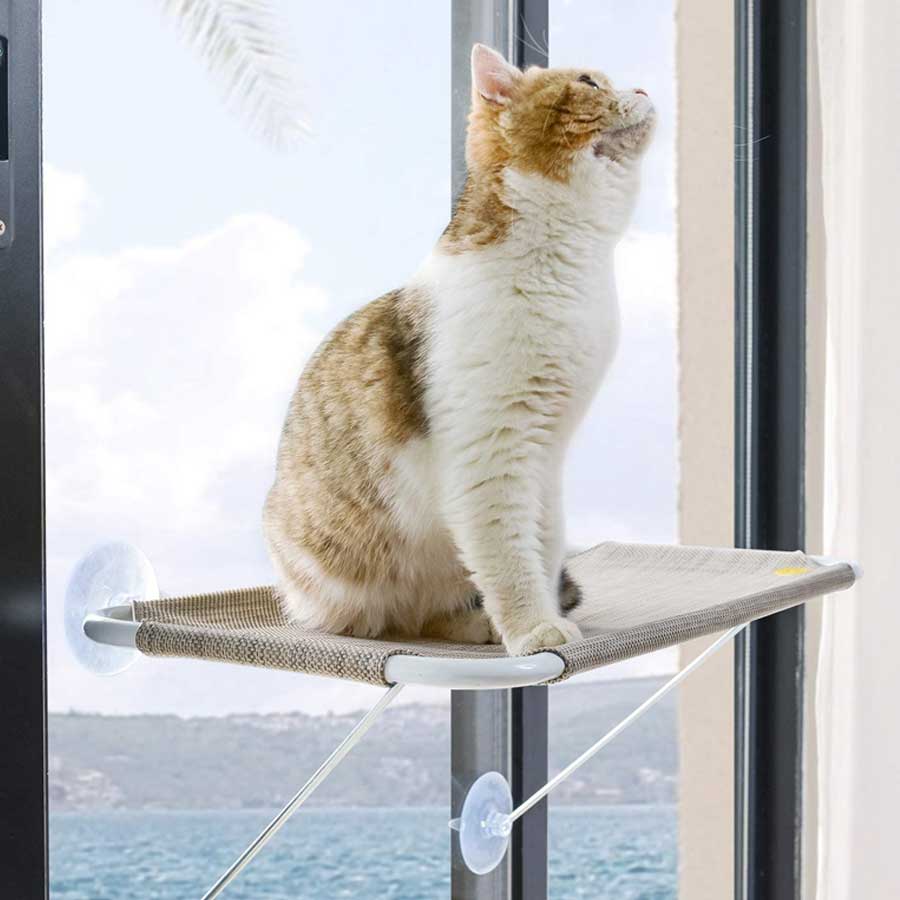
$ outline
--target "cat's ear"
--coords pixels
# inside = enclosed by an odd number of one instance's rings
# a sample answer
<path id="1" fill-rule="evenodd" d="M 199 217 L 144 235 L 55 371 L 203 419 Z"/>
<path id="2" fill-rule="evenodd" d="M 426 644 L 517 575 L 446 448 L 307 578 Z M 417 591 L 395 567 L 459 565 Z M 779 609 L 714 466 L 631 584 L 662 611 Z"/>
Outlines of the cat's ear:
<path id="1" fill-rule="evenodd" d="M 479 43 L 474 45 L 471 58 L 473 88 L 485 101 L 504 106 L 510 99 L 516 83 L 522 75 L 521 71 L 507 62 L 502 55 L 485 45 Z"/>

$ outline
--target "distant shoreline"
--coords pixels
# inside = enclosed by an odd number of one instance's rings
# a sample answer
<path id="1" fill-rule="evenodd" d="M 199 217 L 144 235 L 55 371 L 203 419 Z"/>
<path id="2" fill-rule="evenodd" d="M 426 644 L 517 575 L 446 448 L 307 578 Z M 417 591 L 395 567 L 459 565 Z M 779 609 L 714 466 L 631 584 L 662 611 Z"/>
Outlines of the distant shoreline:
<path id="1" fill-rule="evenodd" d="M 357 716 L 292 713 L 187 718 L 155 715 L 116 716 L 84 714 L 51 714 L 49 718 L 49 792 L 51 810 L 238 810 L 271 809 L 281 805 L 350 729 Z M 310 807 L 349 808 L 436 807 L 447 802 L 450 764 L 449 715 L 445 706 L 403 704 L 390 707 L 360 746 L 311 799 Z M 554 793 L 555 804 L 595 806 L 664 805 L 676 801 L 678 762 L 676 700 L 670 695 Z M 586 682 L 552 691 L 550 707 L 550 769 L 557 772 L 644 700 L 664 679 L 648 678 L 606 682 Z"/>
<path id="2" fill-rule="evenodd" d="M 126 817 L 181 815 L 203 816 L 242 815 L 258 815 L 271 816 L 280 811 L 279 807 L 245 809 L 211 808 L 199 808 L 144 809 L 124 808 L 72 810 L 50 810 L 51 817 L 64 817 L 117 816 Z M 342 814 L 373 812 L 389 812 L 401 810 L 412 812 L 434 813 L 442 811 L 450 813 L 448 805 L 372 806 L 333 805 L 307 806 L 297 811 L 294 816 Z M 677 811 L 677 802 L 637 804 L 603 804 L 551 803 L 550 812 L 555 808 L 565 809 L 566 813 L 595 813 L 598 809 L 609 808 L 622 813 L 631 810 L 644 812 L 653 807 L 662 811 Z"/>

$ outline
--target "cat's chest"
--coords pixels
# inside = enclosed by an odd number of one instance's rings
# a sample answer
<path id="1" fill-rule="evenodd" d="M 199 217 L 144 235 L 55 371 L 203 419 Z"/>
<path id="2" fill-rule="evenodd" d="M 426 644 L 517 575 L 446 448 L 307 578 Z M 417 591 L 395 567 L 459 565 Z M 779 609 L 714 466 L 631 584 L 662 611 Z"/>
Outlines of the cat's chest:
<path id="1" fill-rule="evenodd" d="M 552 356 L 560 367 L 576 370 L 587 379 L 604 370 L 617 342 L 619 318 L 612 258 L 603 256 L 579 257 L 558 250 L 528 251 L 488 257 L 438 259 L 425 271 L 432 300 L 432 338 L 435 349 L 443 348 L 483 364 L 506 357 L 526 362 L 530 358 Z"/>
<path id="2" fill-rule="evenodd" d="M 479 297 L 485 326 L 495 337 L 498 353 L 504 343 L 509 343 L 513 353 L 518 345 L 529 348 L 536 357 L 553 359 L 555 367 L 568 372 L 573 380 L 589 382 L 598 371 L 603 369 L 618 340 L 619 314 L 614 281 L 604 272 L 597 271 L 589 278 L 544 281 L 528 278 L 498 287 L 493 296 Z"/>

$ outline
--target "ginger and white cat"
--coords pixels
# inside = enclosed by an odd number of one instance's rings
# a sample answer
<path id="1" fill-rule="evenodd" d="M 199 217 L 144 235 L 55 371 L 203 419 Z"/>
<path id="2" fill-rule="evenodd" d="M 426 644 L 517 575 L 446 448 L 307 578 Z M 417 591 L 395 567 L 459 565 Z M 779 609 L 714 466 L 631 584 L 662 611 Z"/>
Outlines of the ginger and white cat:
<path id="1" fill-rule="evenodd" d="M 631 214 L 639 185 L 639 162 L 653 130 L 654 108 L 642 89 L 617 91 L 599 71 L 530 68 L 523 73 L 486 46 L 475 45 L 472 55 L 473 98 L 467 141 L 468 179 L 448 227 L 409 284 L 370 303 L 335 328 L 306 365 L 289 408 L 278 454 L 276 479 L 266 502 L 264 524 L 287 615 L 308 627 L 358 636 L 417 635 L 468 642 L 503 641 L 510 654 L 523 654 L 578 639 L 578 628 L 564 616 L 578 601 L 578 589 L 565 572 L 562 471 L 566 447 L 614 354 L 619 327 L 612 255 Z"/>

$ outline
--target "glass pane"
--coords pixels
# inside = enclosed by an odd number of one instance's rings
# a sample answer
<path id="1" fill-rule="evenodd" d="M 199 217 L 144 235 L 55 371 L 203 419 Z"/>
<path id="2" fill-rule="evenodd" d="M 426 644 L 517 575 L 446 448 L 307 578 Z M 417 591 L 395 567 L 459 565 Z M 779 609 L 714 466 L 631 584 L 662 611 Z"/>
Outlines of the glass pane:
<path id="1" fill-rule="evenodd" d="M 246 117 L 222 101 L 223 86 L 175 21 L 161 17 L 162 3 L 45 1 L 44 10 L 45 102 L 47 506 L 52 897 L 57 898 L 197 898 L 342 737 L 380 691 L 351 684 L 228 665 L 143 659 L 118 677 L 102 679 L 78 667 L 63 637 L 62 601 L 74 563 L 97 543 L 116 539 L 137 544 L 152 561 L 162 590 L 170 594 L 272 582 L 259 522 L 288 398 L 307 357 L 322 336 L 349 311 L 404 281 L 446 225 L 450 202 L 449 3 L 354 4 L 352 13 L 331 3 L 274 3 L 284 21 L 262 22 L 260 46 L 283 42 L 299 70 L 299 93 L 311 133 L 290 150 L 275 151 L 249 129 Z M 449 877 L 446 825 L 448 745 L 445 695 L 408 691 L 406 704 L 391 710 L 354 757 L 229 892 L 229 898 L 387 896 L 412 882 L 426 897 L 446 893 Z M 255 31 L 227 15 L 215 25 L 251 54 Z M 382 838 L 393 806 L 418 807 L 392 821 L 392 854 L 385 856 Z"/>
<path id="2" fill-rule="evenodd" d="M 586 419 L 576 435 L 567 464 L 566 493 L 568 540 L 576 546 L 591 546 L 601 540 L 673 543 L 677 536 L 678 490 L 678 404 L 675 174 L 675 2 L 653 0 L 624 4 L 608 0 L 552 0 L 550 7 L 550 66 L 584 66 L 602 69 L 618 88 L 640 87 L 646 90 L 658 111 L 657 132 L 642 164 L 642 188 L 632 224 L 617 250 L 616 265 L 622 332 L 617 356 Z M 551 897 L 621 900 L 628 898 L 674 898 L 677 894 L 678 844 L 677 819 L 678 737 L 676 699 L 671 695 L 551 795 Z M 652 693 L 677 666 L 677 651 L 669 650 L 589 673 L 550 691 L 551 774 L 570 762 Z"/>

